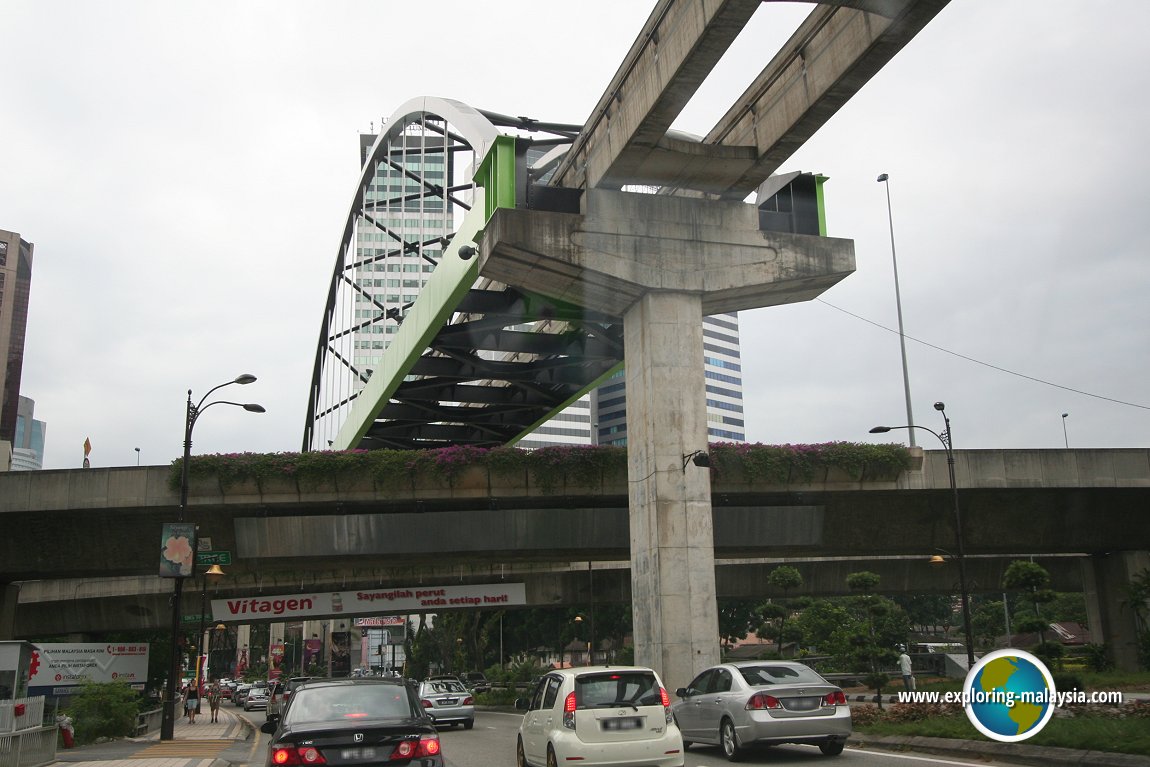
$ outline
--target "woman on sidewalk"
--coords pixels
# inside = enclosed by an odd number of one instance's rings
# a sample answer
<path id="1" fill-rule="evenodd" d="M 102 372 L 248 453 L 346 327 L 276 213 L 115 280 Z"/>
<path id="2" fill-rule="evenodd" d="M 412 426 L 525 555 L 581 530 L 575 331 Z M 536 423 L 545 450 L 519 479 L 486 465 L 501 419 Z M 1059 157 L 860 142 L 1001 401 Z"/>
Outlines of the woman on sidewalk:
<path id="1" fill-rule="evenodd" d="M 189 724 L 194 724 L 196 715 L 199 705 L 199 692 L 198 685 L 194 682 L 188 685 L 185 701 L 185 707 L 189 720 Z"/>

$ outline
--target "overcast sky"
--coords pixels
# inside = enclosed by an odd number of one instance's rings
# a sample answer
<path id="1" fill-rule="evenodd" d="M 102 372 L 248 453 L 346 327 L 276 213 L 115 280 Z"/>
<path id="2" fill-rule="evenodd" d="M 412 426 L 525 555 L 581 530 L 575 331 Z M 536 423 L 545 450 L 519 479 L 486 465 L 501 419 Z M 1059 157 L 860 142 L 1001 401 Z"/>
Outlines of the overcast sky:
<path id="1" fill-rule="evenodd" d="M 168 463 L 181 453 L 185 398 L 248 371 L 260 381 L 225 391 L 235 399 L 262 403 L 266 415 L 216 407 L 196 425 L 194 452 L 295 451 L 301 446 L 307 393 L 325 295 L 358 170 L 358 137 L 415 95 L 443 96 L 500 113 L 583 123 L 651 10 L 653 0 L 345 2 L 203 2 L 7 0 L 0 6 L 0 225 L 36 245 L 21 394 L 36 400 L 36 418 L 48 422 L 45 468 L 79 467 L 89 437 L 94 467 L 144 464 Z M 1150 234 L 1150 100 L 1150 59 L 1144 39 L 1150 16 L 1146 0 L 955 0 L 781 169 L 825 173 L 829 234 L 855 240 L 857 271 L 816 302 L 741 314 L 747 438 L 765 443 L 906 440 L 906 432 L 872 438 L 871 425 L 906 423 L 886 196 L 876 175 L 888 172 L 915 423 L 943 430 L 932 403 L 945 400 L 958 448 L 1140 447 L 1150 445 Z M 674 126 L 703 135 L 762 68 L 810 8 L 802 4 L 767 3 Z M 931 450 L 938 442 L 920 431 L 918 442 Z"/>

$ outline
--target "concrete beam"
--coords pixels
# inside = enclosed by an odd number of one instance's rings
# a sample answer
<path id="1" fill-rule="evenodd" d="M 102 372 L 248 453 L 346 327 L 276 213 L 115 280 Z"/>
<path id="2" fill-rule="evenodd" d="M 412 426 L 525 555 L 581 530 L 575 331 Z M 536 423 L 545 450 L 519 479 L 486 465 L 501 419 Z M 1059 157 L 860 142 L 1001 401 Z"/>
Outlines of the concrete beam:
<path id="1" fill-rule="evenodd" d="M 817 6 L 739 99 L 705 136 L 702 142 L 734 147 L 753 147 L 758 160 L 739 177 L 733 178 L 721 197 L 742 200 L 771 175 L 940 12 L 950 0 L 892 0 L 881 5 L 884 14 L 871 13 L 834 3 Z M 694 188 L 680 184 L 678 188 Z"/>
<path id="2" fill-rule="evenodd" d="M 480 250 L 480 275 L 614 316 L 623 316 L 648 290 L 701 294 L 703 315 L 812 300 L 855 270 L 852 240 L 760 231 L 756 207 L 739 202 L 719 202 L 590 189 L 583 197 L 582 215 L 499 208 L 485 229 Z"/>
<path id="3" fill-rule="evenodd" d="M 631 569 L 623 562 L 613 566 L 598 562 L 590 579 L 584 562 L 529 569 L 509 565 L 483 572 L 483 568 L 398 568 L 378 571 L 336 570 L 310 575 L 302 585 L 299 572 L 268 572 L 259 578 L 230 576 L 209 589 L 209 599 L 231 598 L 364 588 L 407 588 L 414 583 L 433 584 L 488 583 L 500 581 L 500 569 L 508 582 L 525 582 L 528 606 L 536 607 L 599 604 L 630 604 L 632 597 Z M 110 631 L 161 630 L 170 627 L 171 584 L 156 577 L 22 583 L 15 608 L 11 638 L 35 639 L 72 633 L 93 634 Z M 787 595 L 823 597 L 846 595 L 845 576 L 864 569 L 880 574 L 882 594 L 955 594 L 958 590 L 953 567 L 934 567 L 921 557 L 895 559 L 845 559 L 745 561 L 715 561 L 714 576 L 717 598 L 761 599 L 780 595 L 765 584 L 768 573 L 782 563 L 798 568 L 804 584 Z M 1107 626 L 1092 594 L 1102 587 L 1120 596 L 1123 580 L 1084 581 L 1093 563 L 1084 557 L 1039 557 L 1035 559 L 1051 573 L 1052 588 L 1061 592 L 1081 591 L 1092 583 L 1087 595 L 1092 625 Z M 967 563 L 971 594 L 999 594 L 1002 575 L 1013 558 L 968 558 Z M 188 628 L 198 627 L 199 593 L 190 588 L 184 604 Z M 1112 600 L 1108 608 L 1113 616 L 1121 618 L 1124 614 Z"/>
<path id="4" fill-rule="evenodd" d="M 551 185 L 575 188 L 614 187 L 633 182 L 647 149 L 657 144 L 759 6 L 761 0 L 660 0 L 599 100 L 573 146 L 553 176 Z"/>

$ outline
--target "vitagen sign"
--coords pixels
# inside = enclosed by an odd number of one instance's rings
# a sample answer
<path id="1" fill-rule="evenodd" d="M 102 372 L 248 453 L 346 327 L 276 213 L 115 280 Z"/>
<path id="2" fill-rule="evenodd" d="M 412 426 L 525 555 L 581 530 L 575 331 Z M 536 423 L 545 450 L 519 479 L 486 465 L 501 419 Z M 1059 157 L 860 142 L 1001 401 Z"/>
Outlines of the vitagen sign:
<path id="1" fill-rule="evenodd" d="M 447 586 L 425 586 L 402 588 L 263 596 L 211 600 L 212 620 L 235 621 L 341 615 L 423 612 L 458 608 L 499 607 L 526 604 L 524 583 L 482 584 Z"/>

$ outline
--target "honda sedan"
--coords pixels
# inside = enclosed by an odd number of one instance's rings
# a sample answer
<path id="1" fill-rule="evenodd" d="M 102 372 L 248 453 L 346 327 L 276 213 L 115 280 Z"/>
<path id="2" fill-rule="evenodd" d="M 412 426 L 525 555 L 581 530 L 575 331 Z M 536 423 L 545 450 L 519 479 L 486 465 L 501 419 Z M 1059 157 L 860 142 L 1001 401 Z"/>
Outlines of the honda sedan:
<path id="1" fill-rule="evenodd" d="M 840 755 L 852 730 L 850 709 L 843 691 L 803 664 L 783 661 L 754 661 L 723 664 L 705 670 L 686 688 L 678 688 L 672 711 L 682 733 L 685 748 L 693 742 L 719 745 L 729 761 L 739 761 L 752 746 L 791 743 L 817 745 L 825 756 Z"/>
<path id="2" fill-rule="evenodd" d="M 438 734 L 410 687 L 401 679 L 358 678 L 307 682 L 296 689 L 281 716 L 260 726 L 261 732 L 272 734 L 266 763 L 267 767 L 284 767 L 318 765 L 339 765 L 343 767 L 365 767 L 383 764 L 419 765 L 423 767 L 445 767 Z"/>

